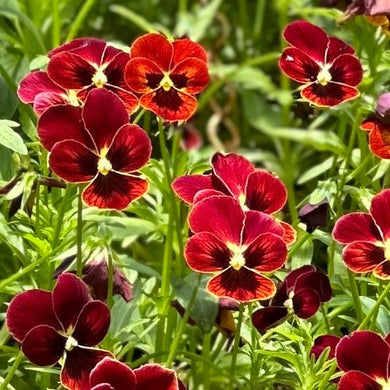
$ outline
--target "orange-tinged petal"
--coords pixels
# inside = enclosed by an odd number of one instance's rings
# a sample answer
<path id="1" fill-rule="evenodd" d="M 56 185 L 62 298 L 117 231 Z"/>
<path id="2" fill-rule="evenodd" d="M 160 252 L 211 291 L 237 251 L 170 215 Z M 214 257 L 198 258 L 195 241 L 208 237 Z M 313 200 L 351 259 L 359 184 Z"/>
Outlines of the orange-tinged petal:
<path id="1" fill-rule="evenodd" d="M 187 58 L 179 63 L 171 72 L 169 76 L 173 83 L 176 89 L 182 90 L 189 94 L 197 94 L 204 90 L 207 85 L 209 81 L 209 77 L 208 70 L 206 63 L 196 58 Z"/>

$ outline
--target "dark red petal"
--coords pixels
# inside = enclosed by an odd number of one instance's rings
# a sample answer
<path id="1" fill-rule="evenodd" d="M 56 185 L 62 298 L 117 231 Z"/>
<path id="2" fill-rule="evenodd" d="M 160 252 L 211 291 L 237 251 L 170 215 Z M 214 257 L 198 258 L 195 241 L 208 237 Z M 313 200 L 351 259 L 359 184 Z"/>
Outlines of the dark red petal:
<path id="1" fill-rule="evenodd" d="M 110 162 L 114 170 L 127 173 L 135 171 L 144 166 L 149 161 L 152 150 L 151 142 L 145 131 L 137 125 L 132 124 L 128 124 L 121 127 L 116 134 L 107 154 L 107 158 Z"/>
<path id="2" fill-rule="evenodd" d="M 95 386 L 92 387 L 91 390 L 117 390 L 111 386 L 111 385 L 107 383 L 102 383 L 104 384 L 99 384 Z M 130 390 L 132 390 L 131 387 Z"/>
<path id="3" fill-rule="evenodd" d="M 65 93 L 42 92 L 35 97 L 33 106 L 35 111 L 38 115 L 42 115 L 44 111 L 51 107 L 61 105 L 68 105 L 69 101 L 65 94 Z"/>
<path id="4" fill-rule="evenodd" d="M 192 94 L 197 94 L 204 90 L 207 85 L 209 81 L 209 77 L 207 65 L 206 63 L 196 58 L 188 58 L 177 64 L 175 68 L 170 72 L 170 78 L 175 86 L 175 88 L 182 90 L 187 93 Z"/>
<path id="5" fill-rule="evenodd" d="M 381 120 L 374 117 L 369 117 L 369 118 L 362 122 L 361 126 L 360 127 L 361 130 L 367 132 L 371 132 L 375 127 L 379 126 L 383 123 Z"/>
<path id="6" fill-rule="evenodd" d="M 390 189 L 383 190 L 373 198 L 371 203 L 370 212 L 377 225 L 378 225 L 383 235 L 383 238 L 386 240 L 390 238 Z"/>
<path id="7" fill-rule="evenodd" d="M 209 189 L 212 189 L 213 187 L 210 175 L 188 175 L 184 176 L 178 177 L 172 182 L 172 187 L 177 196 L 182 200 L 187 203 L 193 204 L 194 197 L 198 191 Z"/>
<path id="8" fill-rule="evenodd" d="M 180 38 L 182 39 L 177 39 L 172 43 L 173 47 L 173 55 L 171 67 L 175 66 L 179 63 L 187 58 L 193 57 L 198 59 L 206 63 L 207 63 L 207 54 L 204 48 L 198 43 L 194 42 L 187 38 Z"/>
<path id="9" fill-rule="evenodd" d="M 135 176 L 121 174 L 111 171 L 106 176 L 99 174 L 86 188 L 83 193 L 83 201 L 89 206 L 94 206 L 105 209 L 114 209 L 121 210 L 127 207 L 131 203 L 143 195 L 148 190 L 149 186 L 148 182 Z"/>
<path id="10" fill-rule="evenodd" d="M 282 71 L 291 79 L 300 83 L 305 83 L 314 82 L 317 78 L 317 76 L 321 69 L 319 65 L 311 58 L 299 49 L 293 47 L 289 47 L 284 49 L 279 60 L 279 66 Z"/>
<path id="11" fill-rule="evenodd" d="M 313 355 L 315 358 L 317 360 L 325 349 L 329 347 L 329 352 L 328 359 L 332 359 L 335 357 L 335 353 L 336 347 L 339 341 L 340 341 L 340 337 L 332 335 L 324 335 L 317 337 L 314 341 L 314 342 L 313 346 L 310 351 L 310 355 Z"/>
<path id="12" fill-rule="evenodd" d="M 359 371 L 352 370 L 348 372 L 342 376 L 338 384 L 338 390 L 383 390 L 383 387 L 367 375 Z"/>
<path id="13" fill-rule="evenodd" d="M 329 38 L 325 31 L 318 27 L 306 21 L 301 20 L 290 23 L 284 30 L 283 35 L 287 42 L 293 46 L 300 49 L 314 60 L 323 63 L 325 62 L 325 54 L 329 42 Z"/>
<path id="14" fill-rule="evenodd" d="M 243 255 L 246 261 L 246 267 L 255 269 L 261 272 L 272 272 L 282 267 L 286 261 L 287 257 L 287 248 L 281 237 L 270 233 L 266 233 L 261 235 L 248 246 Z"/>
<path id="15" fill-rule="evenodd" d="M 320 306 L 320 300 L 319 296 L 316 291 L 310 288 L 304 288 L 295 293 L 292 299 L 294 312 L 299 318 L 306 319 L 312 317 L 318 310 Z"/>
<path id="16" fill-rule="evenodd" d="M 112 142 L 115 134 L 117 133 L 118 129 L 129 122 L 129 116 L 125 108 L 123 103 L 118 96 L 104 88 L 96 88 L 89 93 L 85 102 L 82 116 L 85 123 L 85 126 L 95 143 L 99 152 L 104 148 L 108 148 Z"/>
<path id="17" fill-rule="evenodd" d="M 38 134 L 41 142 L 46 149 L 50 151 L 55 143 L 65 140 L 71 139 L 79 142 L 88 147 L 93 147 L 92 141 L 86 132 L 81 117 L 81 108 L 69 105 L 61 105 L 59 106 L 51 107 L 44 112 L 39 119 L 37 126 Z"/>
<path id="18" fill-rule="evenodd" d="M 38 325 L 29 332 L 27 334 L 22 343 L 22 348 L 23 352 L 30 361 L 39 366 L 48 366 L 57 363 L 65 351 L 66 338 L 58 333 L 56 329 L 46 325 Z"/>
<path id="19" fill-rule="evenodd" d="M 143 95 L 140 100 L 140 104 L 145 108 L 153 112 L 164 120 L 169 122 L 184 121 L 188 120 L 195 112 L 197 103 L 196 98 L 191 95 L 176 90 L 172 88 L 168 91 L 164 91 L 163 87 L 156 90 L 156 91 Z"/>
<path id="20" fill-rule="evenodd" d="M 35 289 L 27 291 L 17 294 L 11 301 L 6 314 L 6 325 L 10 333 L 17 341 L 21 342 L 29 331 L 38 325 L 47 325 L 59 330 L 62 329 L 54 313 L 52 306 L 52 296 L 51 292 Z"/>
<path id="21" fill-rule="evenodd" d="M 152 33 L 144 35 L 135 40 L 130 49 L 130 55 L 131 59 L 138 57 L 143 57 L 148 59 L 152 61 L 164 71 L 168 71 L 170 68 L 171 61 L 173 53 L 173 47 L 166 37 L 160 34 Z"/>
<path id="22" fill-rule="evenodd" d="M 100 301 L 91 301 L 84 306 L 79 316 L 72 335 L 76 339 L 80 345 L 91 347 L 95 346 L 103 340 L 107 333 L 110 323 L 110 311 L 106 304 Z"/>
<path id="23" fill-rule="evenodd" d="M 309 85 L 301 90 L 301 94 L 302 98 L 315 105 L 319 107 L 327 107 L 334 106 L 346 101 L 354 99 L 358 97 L 360 93 L 356 88 L 341 84 L 338 84 L 334 82 L 330 82 L 325 86 L 315 83 Z"/>
<path id="24" fill-rule="evenodd" d="M 287 308 L 283 306 L 270 306 L 272 307 L 261 308 L 255 311 L 252 315 L 252 322 L 255 328 L 262 334 L 266 332 L 267 330 L 276 326 L 283 322 L 286 318 L 288 314 Z"/>
<path id="25" fill-rule="evenodd" d="M 378 241 L 382 241 L 381 235 L 371 215 L 367 213 L 356 212 L 347 214 L 338 219 L 335 225 L 332 233 L 334 240 L 341 244 L 347 244 L 356 241 L 365 241 L 374 243 Z"/>
<path id="26" fill-rule="evenodd" d="M 164 390 L 178 390 L 178 382 L 177 377 L 175 371 L 168 369 L 164 368 L 157 364 L 147 364 L 133 371 L 136 377 L 136 385 L 135 390 L 149 390 L 153 389 Z"/>
<path id="27" fill-rule="evenodd" d="M 370 131 L 369 138 L 369 145 L 372 152 L 377 156 L 384 159 L 390 159 L 390 125 L 386 123 L 383 123 L 378 120 L 370 120 L 364 122 L 361 127 L 363 131 Z"/>
<path id="28" fill-rule="evenodd" d="M 361 65 L 358 59 L 352 55 L 348 54 L 345 54 L 338 57 L 333 63 L 329 71 L 332 76 L 332 81 L 338 82 L 344 84 L 355 87 L 362 81 L 363 74 L 363 70 Z"/>
<path id="29" fill-rule="evenodd" d="M 278 221 L 284 230 L 284 233 L 282 234 L 282 238 L 286 245 L 290 245 L 294 243 L 295 242 L 297 237 L 297 233 L 293 226 L 287 223 L 282 221 Z"/>
<path id="30" fill-rule="evenodd" d="M 132 370 L 126 365 L 122 363 L 117 360 L 107 357 L 99 362 L 91 372 L 90 377 L 90 385 L 93 387 L 98 385 L 104 383 L 111 385 L 112 389 L 119 390 L 131 390 L 135 389 L 136 377 Z"/>
<path id="31" fill-rule="evenodd" d="M 76 324 L 79 315 L 85 306 L 91 299 L 87 285 L 75 275 L 70 273 L 63 273 L 58 278 L 57 283 L 53 291 L 53 305 L 54 311 L 65 331 L 67 331 L 71 326 L 73 329 Z"/>
<path id="32" fill-rule="evenodd" d="M 188 240 L 185 249 L 185 258 L 188 266 L 194 271 L 207 273 L 212 272 L 218 272 L 229 267 L 229 262 L 232 254 L 228 247 L 213 234 L 208 232 L 197 233 Z"/>
<path id="33" fill-rule="evenodd" d="M 332 62 L 338 57 L 343 54 L 349 54 L 354 55 L 355 51 L 352 47 L 343 41 L 336 37 L 329 37 L 329 42 L 328 47 L 326 53 L 326 63 L 330 63 Z"/>
<path id="34" fill-rule="evenodd" d="M 387 261 L 384 261 L 376 267 L 373 271 L 374 275 L 381 279 L 385 279 L 386 280 L 390 279 L 390 262 L 389 260 L 385 260 Z"/>
<path id="35" fill-rule="evenodd" d="M 326 302 L 330 300 L 332 296 L 332 289 L 330 284 L 329 277 L 325 274 L 316 270 L 315 272 L 311 272 L 305 273 L 298 277 L 294 286 L 294 291 L 297 292 L 302 289 L 309 288 L 315 291 L 319 296 L 321 302 Z"/>
<path id="36" fill-rule="evenodd" d="M 256 273 L 243 267 L 238 271 L 232 268 L 230 268 L 214 277 L 208 282 L 207 287 L 208 291 L 217 296 L 230 297 L 240 302 L 244 302 L 256 300 L 264 300 L 272 297 L 276 289 L 274 283 L 270 279 Z"/>
<path id="37" fill-rule="evenodd" d="M 242 231 L 245 216 L 238 202 L 231 197 L 225 196 L 213 196 L 195 203 L 188 217 L 189 228 L 195 233 L 206 232 L 213 233 L 224 243 L 229 242 L 237 245 L 241 245 L 241 229 Z"/>
<path id="38" fill-rule="evenodd" d="M 225 155 L 218 152 L 213 155 L 211 162 L 212 167 L 215 174 L 226 186 L 229 189 L 230 193 L 238 199 L 241 197 L 245 197 L 246 193 L 245 193 L 248 177 L 255 169 L 252 163 L 244 157 L 240 155 L 231 153 Z"/>
<path id="39" fill-rule="evenodd" d="M 52 149 L 49 158 L 49 163 L 50 167 L 54 173 L 63 179 L 69 182 L 89 182 L 95 177 L 98 171 L 97 167 L 98 163 L 99 157 L 80 143 L 73 140 L 64 140 L 66 141 L 57 142 Z"/>
<path id="40" fill-rule="evenodd" d="M 249 209 L 254 210 L 261 211 L 265 213 L 270 214 L 280 211 L 284 206 L 287 200 L 287 190 L 285 186 L 277 177 L 266 171 L 259 171 L 252 172 L 248 177 L 246 188 L 246 201 L 245 203 Z"/>
<path id="41" fill-rule="evenodd" d="M 384 339 L 376 333 L 369 331 L 355 331 L 349 336 L 344 336 L 339 343 L 336 349 L 336 357 L 339 368 L 344 371 L 348 371 L 355 370 L 363 372 L 373 378 L 382 378 L 387 380 L 387 367 L 390 351 L 390 347 Z"/>
<path id="42" fill-rule="evenodd" d="M 378 265 L 385 261 L 384 248 L 380 247 L 368 242 L 361 242 L 357 241 L 349 244 L 344 248 L 343 253 L 343 259 L 345 264 L 348 268 L 354 272 L 359 273 L 370 272 L 374 270 Z"/>
<path id="43" fill-rule="evenodd" d="M 217 196 L 224 195 L 222 192 L 212 189 L 206 189 L 197 192 L 193 199 L 193 203 L 199 202 L 200 200 L 213 196 Z"/>
<path id="44" fill-rule="evenodd" d="M 60 378 L 62 384 L 66 389 L 73 390 L 88 390 L 91 388 L 89 380 L 90 373 L 99 362 L 106 357 L 113 357 L 111 353 L 107 351 L 90 348 L 76 347 L 71 351 L 67 351 L 66 356 L 65 363 L 62 369 Z"/>

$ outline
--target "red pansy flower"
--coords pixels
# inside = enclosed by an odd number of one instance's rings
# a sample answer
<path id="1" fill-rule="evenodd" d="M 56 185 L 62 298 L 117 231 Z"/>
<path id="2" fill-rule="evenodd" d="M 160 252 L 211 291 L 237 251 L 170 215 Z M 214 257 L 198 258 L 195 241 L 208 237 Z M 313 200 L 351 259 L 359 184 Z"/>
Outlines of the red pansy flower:
<path id="1" fill-rule="evenodd" d="M 141 106 L 153 112 L 164 120 L 169 122 L 184 121 L 190 118 L 195 112 L 197 103 L 194 95 L 200 93 L 207 85 L 209 81 L 206 52 L 200 45 L 186 38 L 177 39 L 171 42 L 161 34 L 152 33 L 139 37 L 132 45 L 130 51 L 130 61 L 126 64 L 125 75 L 126 84 L 135 92 L 142 95 L 140 99 Z"/>
<path id="2" fill-rule="evenodd" d="M 208 291 L 217 296 L 230 297 L 240 302 L 244 302 L 269 298 L 274 294 L 276 289 L 274 283 L 263 274 L 272 272 L 282 267 L 286 261 L 287 249 L 281 237 L 284 229 L 267 214 L 255 211 L 244 212 L 238 203 L 231 197 L 221 195 L 209 197 L 195 203 L 188 218 L 189 226 L 194 235 L 188 240 L 185 249 L 185 258 L 189 267 L 197 272 L 215 274 L 207 284 Z"/>
<path id="3" fill-rule="evenodd" d="M 336 105 L 359 96 L 359 92 L 356 87 L 362 80 L 363 72 L 360 62 L 354 55 L 354 49 L 343 41 L 335 37 L 328 36 L 324 30 L 306 21 L 295 21 L 287 26 L 283 33 L 284 38 L 291 46 L 284 50 L 279 60 L 279 66 L 286 75 L 298 83 L 305 84 L 299 89 L 302 98 L 319 107 L 327 107 Z"/>
<path id="4" fill-rule="evenodd" d="M 277 292 L 270 302 L 268 307 L 261 308 L 254 312 L 252 316 L 252 322 L 259 332 L 263 333 L 269 329 L 276 326 L 286 319 L 291 314 L 296 314 L 299 318 L 306 319 L 312 317 L 318 310 L 322 302 L 326 302 L 330 300 L 332 295 L 332 289 L 327 275 L 316 270 L 314 266 L 306 265 L 290 272 L 278 288 Z"/>
<path id="5" fill-rule="evenodd" d="M 149 390 L 153 389 L 166 390 L 185 390 L 184 385 L 177 378 L 175 371 L 164 368 L 157 364 L 147 364 L 137 369 L 133 370 L 126 365 L 112 358 L 106 357 L 95 366 L 90 375 L 90 382 L 91 390 Z"/>
<path id="6" fill-rule="evenodd" d="M 122 209 L 145 193 L 148 188 L 148 182 L 138 177 L 137 170 L 144 166 L 149 160 L 151 153 L 151 143 L 147 135 L 139 126 L 128 123 L 128 115 L 122 101 L 113 93 L 105 89 L 95 89 L 89 93 L 83 108 L 68 106 L 61 106 L 51 107 L 43 113 L 38 122 L 38 134 L 44 147 L 50 151 L 49 164 L 54 173 L 66 181 L 76 183 L 89 183 L 83 192 L 83 199 L 87 205 L 101 208 Z"/>
<path id="7" fill-rule="evenodd" d="M 333 230 L 333 238 L 339 243 L 345 246 L 343 250 L 343 259 L 346 266 L 354 272 L 358 273 L 373 272 L 374 275 L 382 279 L 390 279 L 390 189 L 386 189 L 377 194 L 372 200 L 369 213 L 359 212 L 355 212 L 347 214 L 341 217 L 336 223 Z"/>
<path id="8" fill-rule="evenodd" d="M 232 196 L 241 206 L 244 211 L 251 210 L 263 212 L 267 214 L 273 214 L 279 212 L 284 206 L 287 200 L 287 191 L 285 185 L 274 175 L 263 169 L 256 169 L 252 163 L 244 157 L 240 155 L 232 153 L 225 155 L 221 153 L 215 153 L 211 160 L 211 173 L 200 175 L 187 175 L 176 178 L 172 184 L 172 187 L 176 194 L 185 202 L 191 204 L 209 196 L 216 195 L 225 195 Z M 282 224 L 284 230 L 283 237 L 286 243 L 289 244 L 295 241 L 296 233 L 292 226 L 284 222 L 278 222 Z"/>
<path id="9" fill-rule="evenodd" d="M 313 355 L 316 361 L 320 356 L 327 347 L 329 351 L 328 359 L 332 359 L 336 356 L 335 355 L 336 348 L 340 340 L 340 337 L 333 335 L 324 335 L 317 337 L 314 341 L 314 343 L 310 351 L 310 355 Z"/>
<path id="10" fill-rule="evenodd" d="M 57 283 L 52 292 L 36 289 L 20 293 L 13 298 L 6 313 L 6 325 L 11 335 L 22 344 L 22 349 L 27 358 L 36 365 L 43 366 L 55 365 L 62 357 L 61 382 L 65 388 L 75 390 L 84 390 L 89 389 L 89 376 L 90 372 L 100 360 L 107 356 L 112 356 L 109 352 L 93 348 L 102 341 L 108 331 L 110 320 L 110 312 L 108 307 L 101 301 L 92 300 L 86 284 L 73 274 L 67 273 L 59 276 Z"/>
<path id="11" fill-rule="evenodd" d="M 336 358 L 338 366 L 345 373 L 341 378 L 338 385 L 338 390 L 384 390 L 390 388 L 390 334 L 385 338 L 371 331 L 355 331 L 349 336 L 345 336 L 341 339 L 336 348 Z"/>

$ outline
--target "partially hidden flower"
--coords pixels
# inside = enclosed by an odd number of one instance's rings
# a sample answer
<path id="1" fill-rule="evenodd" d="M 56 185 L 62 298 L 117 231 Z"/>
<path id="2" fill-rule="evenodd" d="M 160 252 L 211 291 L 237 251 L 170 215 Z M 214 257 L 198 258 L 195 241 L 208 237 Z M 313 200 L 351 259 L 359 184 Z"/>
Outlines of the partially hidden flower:
<path id="1" fill-rule="evenodd" d="M 195 128 L 193 124 L 189 123 L 186 123 L 183 127 L 183 131 L 182 136 L 180 140 L 180 146 L 182 150 L 187 151 L 197 150 L 201 148 L 203 144 L 203 139 L 198 129 Z"/>
<path id="2" fill-rule="evenodd" d="M 59 277 L 53 292 L 37 289 L 30 290 L 17 294 L 11 301 L 6 314 L 6 325 L 11 335 L 21 343 L 23 352 L 30 361 L 39 366 L 51 366 L 60 361 L 62 365 L 61 374 L 61 382 L 65 388 L 73 390 L 84 390 L 89 389 L 89 374 L 96 364 L 105 357 L 112 356 L 109 352 L 95 348 L 104 338 L 108 330 L 110 322 L 110 312 L 108 307 L 101 301 L 92 300 L 86 284 L 73 274 L 65 273 Z"/>
<path id="3" fill-rule="evenodd" d="M 187 175 L 176 178 L 172 184 L 173 191 L 186 203 L 193 204 L 209 196 L 216 195 L 225 195 L 233 197 L 240 205 L 244 211 L 250 210 L 259 211 L 268 214 L 274 214 L 282 210 L 287 200 L 287 191 L 285 186 L 281 180 L 269 172 L 263 169 L 256 169 L 254 165 L 244 157 L 240 155 L 232 153 L 224 155 L 218 152 L 211 159 L 212 172 L 201 175 Z M 290 244 L 296 239 L 296 233 L 292 226 L 287 223 L 279 221 L 284 230 L 283 236 L 286 243 Z"/>
<path id="4" fill-rule="evenodd" d="M 306 265 L 290 272 L 279 286 L 275 295 L 271 300 L 268 307 L 257 309 L 252 316 L 252 323 L 260 333 L 264 333 L 269 329 L 278 325 L 291 315 L 295 315 L 303 319 L 307 319 L 313 316 L 319 310 L 321 303 L 329 301 L 332 295 L 332 289 L 327 275 L 318 271 L 312 265 Z"/>
<path id="5" fill-rule="evenodd" d="M 300 221 L 306 224 L 306 229 L 308 233 L 312 233 L 317 227 L 323 227 L 326 225 L 326 221 L 328 212 L 329 204 L 328 200 L 326 198 L 320 202 L 316 204 L 307 203 L 299 210 L 298 217 Z"/>
<path id="6" fill-rule="evenodd" d="M 324 30 L 306 21 L 296 21 L 289 24 L 283 32 L 283 36 L 290 46 L 283 50 L 279 63 L 280 68 L 288 77 L 301 84 L 300 94 L 303 99 L 318 107 L 325 107 L 334 106 L 346 101 L 354 99 L 359 96 L 358 86 L 362 80 L 363 72 L 362 67 L 352 47 L 336 37 L 328 36 Z"/>
<path id="7" fill-rule="evenodd" d="M 83 200 L 89 206 L 111 209 L 123 209 L 131 202 L 142 196 L 148 190 L 148 182 L 140 177 L 137 171 L 148 162 L 151 154 L 151 142 L 147 135 L 139 126 L 128 123 L 128 114 L 121 100 L 114 93 L 102 88 L 90 91 L 83 108 L 63 105 L 50 108 L 43 113 L 38 122 L 38 134 L 44 147 L 50 151 L 49 162 L 50 167 L 54 173 L 66 181 L 74 183 L 83 183 L 87 185 L 83 192 Z"/>
<path id="8" fill-rule="evenodd" d="M 310 355 L 314 356 L 315 360 L 319 360 L 318 359 L 327 348 L 329 350 L 328 359 L 332 359 L 335 358 L 335 354 L 336 348 L 341 338 L 337 336 L 333 335 L 324 335 L 317 337 L 314 341 L 314 343 L 310 351 Z"/>
<path id="9" fill-rule="evenodd" d="M 338 366 L 344 373 L 338 384 L 338 390 L 385 390 L 390 388 L 390 334 L 385 338 L 371 331 L 354 331 L 351 335 L 342 337 L 336 348 L 336 358 Z"/>
<path id="10" fill-rule="evenodd" d="M 125 80 L 130 89 L 141 95 L 140 100 L 141 106 L 151 111 L 166 121 L 171 122 L 188 120 L 195 112 L 197 104 L 195 95 L 199 94 L 207 85 L 209 80 L 207 61 L 207 54 L 202 46 L 186 38 L 177 39 L 171 42 L 165 36 L 155 33 L 149 33 L 138 38 L 132 45 L 130 51 L 130 59 L 126 66 L 125 73 Z"/>
<path id="11" fill-rule="evenodd" d="M 158 364 L 147 364 L 139 368 L 133 370 L 123 363 L 109 357 L 102 359 L 91 372 L 90 377 L 90 386 L 91 390 L 149 390 L 153 389 L 166 390 L 185 390 L 185 387 L 177 377 L 175 371 L 165 368 Z"/>
<path id="12" fill-rule="evenodd" d="M 390 279 L 390 189 L 386 189 L 377 194 L 372 200 L 369 213 L 361 212 L 355 212 L 347 214 L 338 219 L 333 230 L 333 239 L 344 246 L 342 257 L 345 264 L 351 271 L 358 273 L 372 272 L 377 277 L 383 279 Z"/>
<path id="13" fill-rule="evenodd" d="M 194 235 L 188 239 L 185 249 L 185 258 L 188 265 L 193 271 L 214 275 L 207 283 L 207 291 L 219 297 L 229 297 L 238 301 L 243 302 L 267 299 L 274 295 L 276 288 L 272 280 L 264 275 L 275 271 L 284 265 L 287 255 L 286 245 L 282 239 L 283 228 L 267 214 L 255 211 L 243 211 L 239 204 L 232 197 L 221 195 L 216 195 L 204 199 L 195 203 L 188 217 L 189 226 Z"/>

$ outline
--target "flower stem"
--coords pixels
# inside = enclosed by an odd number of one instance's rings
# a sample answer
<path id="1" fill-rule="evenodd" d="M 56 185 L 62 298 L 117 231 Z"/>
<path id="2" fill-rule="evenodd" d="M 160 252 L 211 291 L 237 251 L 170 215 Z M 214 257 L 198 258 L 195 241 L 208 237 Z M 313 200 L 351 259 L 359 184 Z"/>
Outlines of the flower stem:
<path id="1" fill-rule="evenodd" d="M 66 40 L 69 41 L 76 37 L 88 14 L 93 7 L 95 3 L 95 0 L 87 0 L 83 5 L 79 12 L 78 11 L 77 16 L 74 22 L 71 26 L 67 36 Z"/>
<path id="2" fill-rule="evenodd" d="M 202 355 L 203 356 L 205 360 L 203 362 L 203 390 L 209 390 L 210 388 L 210 367 L 209 363 L 210 359 L 210 353 L 211 337 L 211 333 L 209 332 L 203 336 L 203 340 Z"/>
<path id="3" fill-rule="evenodd" d="M 41 237 L 40 218 L 40 189 L 41 187 L 39 179 L 36 181 L 36 185 L 35 204 L 35 232 L 39 240 Z"/>
<path id="4" fill-rule="evenodd" d="M 6 390 L 8 386 L 16 372 L 22 360 L 23 356 L 23 354 L 21 350 L 20 349 L 11 368 L 3 382 L 0 387 L 0 390 Z"/>
<path id="5" fill-rule="evenodd" d="M 358 322 L 361 323 L 363 320 L 364 316 L 360 300 L 358 288 L 354 274 L 349 270 L 348 269 L 348 274 L 350 286 L 354 304 L 356 314 Z"/>
<path id="6" fill-rule="evenodd" d="M 59 14 L 59 4 L 58 0 L 52 0 L 52 37 L 51 41 L 52 45 L 53 48 L 58 46 L 60 44 L 61 38 L 61 22 Z"/>
<path id="7" fill-rule="evenodd" d="M 331 334 L 331 329 L 329 321 L 327 315 L 328 313 L 326 312 L 324 304 L 322 304 L 321 307 L 321 313 L 322 313 L 326 328 L 326 330 L 327 334 Z"/>
<path id="8" fill-rule="evenodd" d="M 137 115 L 133 121 L 132 120 L 132 124 L 138 124 L 138 123 L 144 114 L 145 114 L 146 110 L 147 109 L 142 109 Z"/>
<path id="9" fill-rule="evenodd" d="M 241 336 L 241 327 L 243 320 L 244 308 L 245 308 L 244 304 L 241 303 L 239 307 L 239 312 L 237 321 L 236 334 L 235 332 L 234 342 L 232 350 L 232 356 L 230 370 L 230 374 L 232 378 L 234 378 L 236 366 L 238 352 L 239 344 Z M 230 389 L 234 390 L 234 386 L 233 381 L 230 381 Z"/>
<path id="10" fill-rule="evenodd" d="M 78 196 L 77 220 L 77 238 L 76 236 L 77 242 L 77 247 L 76 268 L 77 276 L 80 277 L 82 276 L 82 270 L 83 266 L 82 261 L 82 231 L 83 227 L 82 214 L 83 203 L 82 202 L 82 189 L 80 186 L 78 190 L 79 191 Z"/>
<path id="11" fill-rule="evenodd" d="M 64 196 L 59 210 L 58 213 L 58 217 L 54 233 L 52 244 L 52 248 L 54 249 L 58 246 L 62 227 L 64 216 L 66 209 L 69 204 L 69 201 L 73 187 L 68 185 L 65 190 Z"/>

